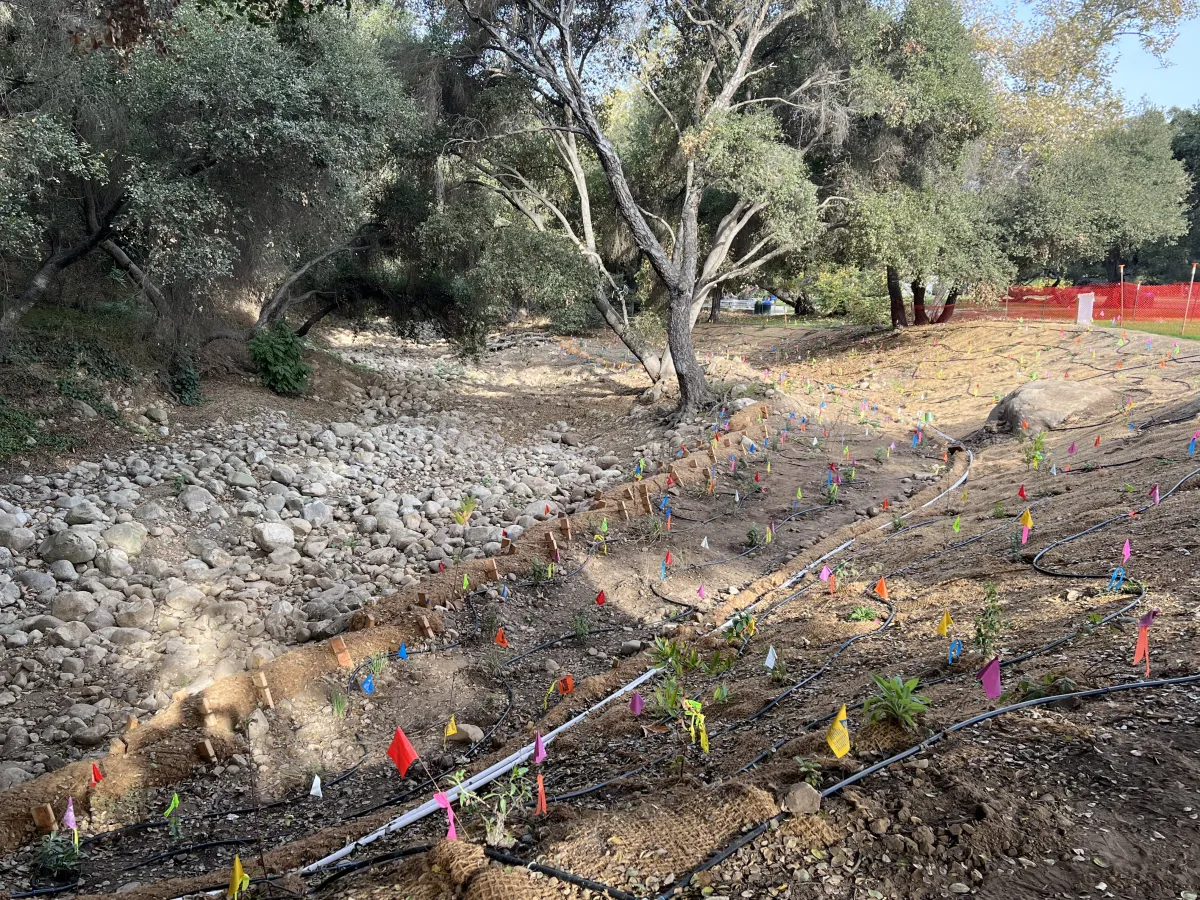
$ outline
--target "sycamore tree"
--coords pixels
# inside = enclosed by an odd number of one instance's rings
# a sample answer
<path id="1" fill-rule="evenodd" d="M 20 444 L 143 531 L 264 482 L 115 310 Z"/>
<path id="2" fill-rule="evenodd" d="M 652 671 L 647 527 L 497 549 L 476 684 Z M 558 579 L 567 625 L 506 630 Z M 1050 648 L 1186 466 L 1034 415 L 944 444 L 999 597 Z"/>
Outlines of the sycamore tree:
<path id="1" fill-rule="evenodd" d="M 973 30 L 992 90 L 996 93 L 1004 167 L 1010 176 L 1102 130 L 1124 117 L 1124 100 L 1110 79 L 1117 61 L 1117 43 L 1124 36 L 1136 36 L 1142 48 L 1162 61 L 1177 39 L 1179 22 L 1200 16 L 1198 0 L 1034 0 L 1018 18 L 1016 5 L 1005 7 L 978 1 L 972 7 Z"/>
<path id="2" fill-rule="evenodd" d="M 680 414 L 692 413 L 709 401 L 708 385 L 694 350 L 691 330 L 713 293 L 729 282 L 747 277 L 797 248 L 813 233 L 817 203 L 802 152 L 785 142 L 774 110 L 801 101 L 804 91 L 795 89 L 783 96 L 762 96 L 756 88 L 763 73 L 762 46 L 774 31 L 802 14 L 803 4 L 770 0 L 680 0 L 660 5 L 614 2 L 548 4 L 538 0 L 489 3 L 459 0 L 469 20 L 487 36 L 488 52 L 482 62 L 496 78 L 519 77 L 534 119 L 528 127 L 550 133 L 573 181 L 582 252 L 591 257 L 583 209 L 592 200 L 584 152 L 593 156 L 621 223 L 667 295 L 667 350 L 652 377 L 674 371 L 680 387 Z M 606 118 L 606 99 L 614 83 L 634 81 L 661 113 L 675 180 L 674 198 L 655 213 L 640 192 Z M 724 202 L 713 229 L 704 229 L 702 210 L 708 202 Z M 565 233 L 571 218 L 548 211 Z M 523 194 L 546 212 L 546 206 L 523 184 Z M 513 183 L 521 183 L 520 173 L 509 173 Z M 620 41 L 637 29 L 637 40 Z M 614 43 L 637 52 L 617 52 Z"/>

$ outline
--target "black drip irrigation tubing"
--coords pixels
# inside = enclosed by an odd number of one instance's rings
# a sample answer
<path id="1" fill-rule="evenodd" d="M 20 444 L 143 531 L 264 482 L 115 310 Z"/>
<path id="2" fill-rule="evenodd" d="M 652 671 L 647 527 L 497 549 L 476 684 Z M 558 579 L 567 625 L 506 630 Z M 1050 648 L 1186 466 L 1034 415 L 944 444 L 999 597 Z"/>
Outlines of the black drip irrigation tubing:
<path id="1" fill-rule="evenodd" d="M 951 734 L 1009 712 L 1074 698 L 1082 699 L 1102 696 L 1121 691 L 1200 682 L 1200 673 L 1176 678 L 1137 682 L 1027 700 L 977 715 L 950 726 L 912 747 L 865 769 L 822 791 L 821 796 L 825 798 L 856 782 L 920 752 Z M 713 868 L 787 817 L 788 813 L 782 813 L 751 829 L 687 874 L 668 890 L 659 894 L 655 900 L 665 900 L 687 885 L 697 873 Z M 1035 570 L 1047 576 L 1077 578 L 1110 578 L 1110 573 L 1073 573 L 1050 569 L 1041 565 L 1040 560 L 1048 551 L 1086 536 L 1128 516 L 1123 514 L 1105 520 L 1088 528 L 1052 543 L 1040 551 L 1031 562 Z M 1007 662 L 1011 665 L 1061 645 L 1079 633 L 1075 633 Z M 1145 594 L 1145 586 L 1138 581 L 1139 595 L 1134 601 L 1102 620 L 1101 624 L 1127 611 L 1140 603 Z M 1187 480 L 1200 473 L 1199 468 L 1183 476 L 1162 498 L 1171 497 Z M 1141 508 L 1140 512 L 1150 509 L 1148 505 Z"/>
<path id="2" fill-rule="evenodd" d="M 1128 683 L 1028 700 L 986 712 L 954 724 L 900 753 L 873 765 L 822 791 L 820 796 L 824 799 L 869 776 L 921 752 L 951 734 L 1011 712 L 1075 698 L 1084 699 L 1130 690 L 1149 689 L 1200 682 L 1200 673 L 1174 678 Z M 786 811 L 765 821 L 742 835 L 685 875 L 667 890 L 658 895 L 653 900 L 667 900 L 678 891 L 686 888 L 697 874 L 716 866 L 790 816 Z"/>

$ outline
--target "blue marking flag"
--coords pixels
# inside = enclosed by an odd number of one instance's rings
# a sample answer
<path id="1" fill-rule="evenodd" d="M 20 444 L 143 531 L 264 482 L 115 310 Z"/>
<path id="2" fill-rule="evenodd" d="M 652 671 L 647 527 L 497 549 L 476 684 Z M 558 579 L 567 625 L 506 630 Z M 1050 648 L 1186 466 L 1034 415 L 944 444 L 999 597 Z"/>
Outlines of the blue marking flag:
<path id="1" fill-rule="evenodd" d="M 948 653 L 948 664 L 952 664 L 960 658 L 963 650 L 962 640 L 956 639 L 950 645 Z"/>
<path id="2" fill-rule="evenodd" d="M 374 690 L 373 675 L 369 673 L 363 678 L 361 685 L 361 689 L 364 694 L 373 694 Z"/>
<path id="3" fill-rule="evenodd" d="M 407 649 L 405 643 L 401 643 L 397 655 L 399 659 L 408 660 L 408 655 Z"/>

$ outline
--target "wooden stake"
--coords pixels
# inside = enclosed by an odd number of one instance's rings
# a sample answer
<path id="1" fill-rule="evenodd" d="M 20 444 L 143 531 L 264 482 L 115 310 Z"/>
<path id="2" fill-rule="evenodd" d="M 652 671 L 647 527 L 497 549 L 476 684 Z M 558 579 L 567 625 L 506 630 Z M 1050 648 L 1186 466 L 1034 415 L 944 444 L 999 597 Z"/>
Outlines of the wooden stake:
<path id="1" fill-rule="evenodd" d="M 499 581 L 499 576 L 497 564 L 495 559 L 487 559 L 484 564 L 485 576 L 490 581 Z"/>
<path id="2" fill-rule="evenodd" d="M 48 834 L 57 830 L 57 819 L 54 811 L 51 805 L 46 804 L 31 808 L 31 814 L 36 827 L 41 833 Z"/>
<path id="3" fill-rule="evenodd" d="M 564 516 L 560 519 L 561 531 L 564 537 L 565 541 L 570 542 L 572 539 L 572 531 L 570 517 Z"/>
<path id="4" fill-rule="evenodd" d="M 427 594 L 423 591 L 418 591 L 417 598 L 418 596 L 418 605 L 425 608 L 429 608 L 429 600 Z"/>
<path id="5" fill-rule="evenodd" d="M 343 668 L 351 668 L 353 664 L 343 638 L 339 636 L 330 639 L 329 644 L 330 648 L 335 655 L 339 666 Z"/>
<path id="6" fill-rule="evenodd" d="M 207 762 L 212 763 L 216 763 L 218 758 L 216 754 L 213 746 L 210 740 L 205 739 L 197 744 L 195 748 L 198 755 Z"/>

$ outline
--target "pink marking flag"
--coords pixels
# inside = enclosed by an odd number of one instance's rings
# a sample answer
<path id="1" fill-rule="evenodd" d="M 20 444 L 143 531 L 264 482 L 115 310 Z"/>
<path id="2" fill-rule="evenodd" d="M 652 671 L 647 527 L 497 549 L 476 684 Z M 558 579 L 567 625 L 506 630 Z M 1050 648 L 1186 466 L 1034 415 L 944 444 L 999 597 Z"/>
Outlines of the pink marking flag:
<path id="1" fill-rule="evenodd" d="M 457 840 L 454 814 L 451 808 L 451 803 L 447 795 L 443 792 L 437 792 L 434 797 L 437 804 L 447 812 L 448 820 L 448 830 L 446 840 Z"/>
<path id="2" fill-rule="evenodd" d="M 1029 536 L 1030 530 L 1029 526 L 1022 526 L 1022 534 L 1021 541 L 1022 545 L 1026 544 Z"/>
<path id="3" fill-rule="evenodd" d="M 540 765 L 545 759 L 547 754 L 539 731 L 535 736 L 533 762 Z"/>
<path id="4" fill-rule="evenodd" d="M 1159 485 L 1155 483 L 1150 492 L 1150 497 L 1154 505 L 1158 505 L 1160 502 L 1160 492 Z"/>
<path id="5" fill-rule="evenodd" d="M 640 716 L 645 708 L 645 703 L 640 693 L 635 691 L 632 696 L 630 703 L 630 709 L 634 716 Z"/>
<path id="6" fill-rule="evenodd" d="M 1074 455 L 1077 449 L 1076 445 L 1073 441 L 1067 451 L 1069 455 Z"/>
<path id="7" fill-rule="evenodd" d="M 832 574 L 832 572 L 828 565 L 825 565 L 819 574 L 819 578 L 823 581 L 828 582 Z"/>
<path id="8" fill-rule="evenodd" d="M 1130 541 L 1127 537 L 1122 552 L 1123 562 L 1127 562 L 1131 555 L 1131 546 Z"/>
<path id="9" fill-rule="evenodd" d="M 73 797 L 69 797 L 65 812 L 62 818 L 62 824 L 64 828 L 73 831 L 77 828 L 77 824 L 73 806 Z"/>
<path id="10" fill-rule="evenodd" d="M 994 657 L 985 667 L 976 673 L 981 681 L 988 699 L 994 700 L 1000 697 L 1002 692 L 1000 662 L 998 657 Z"/>
<path id="11" fill-rule="evenodd" d="M 699 587 L 697 592 L 700 599 L 702 600 L 706 599 L 705 587 L 701 584 Z"/>

